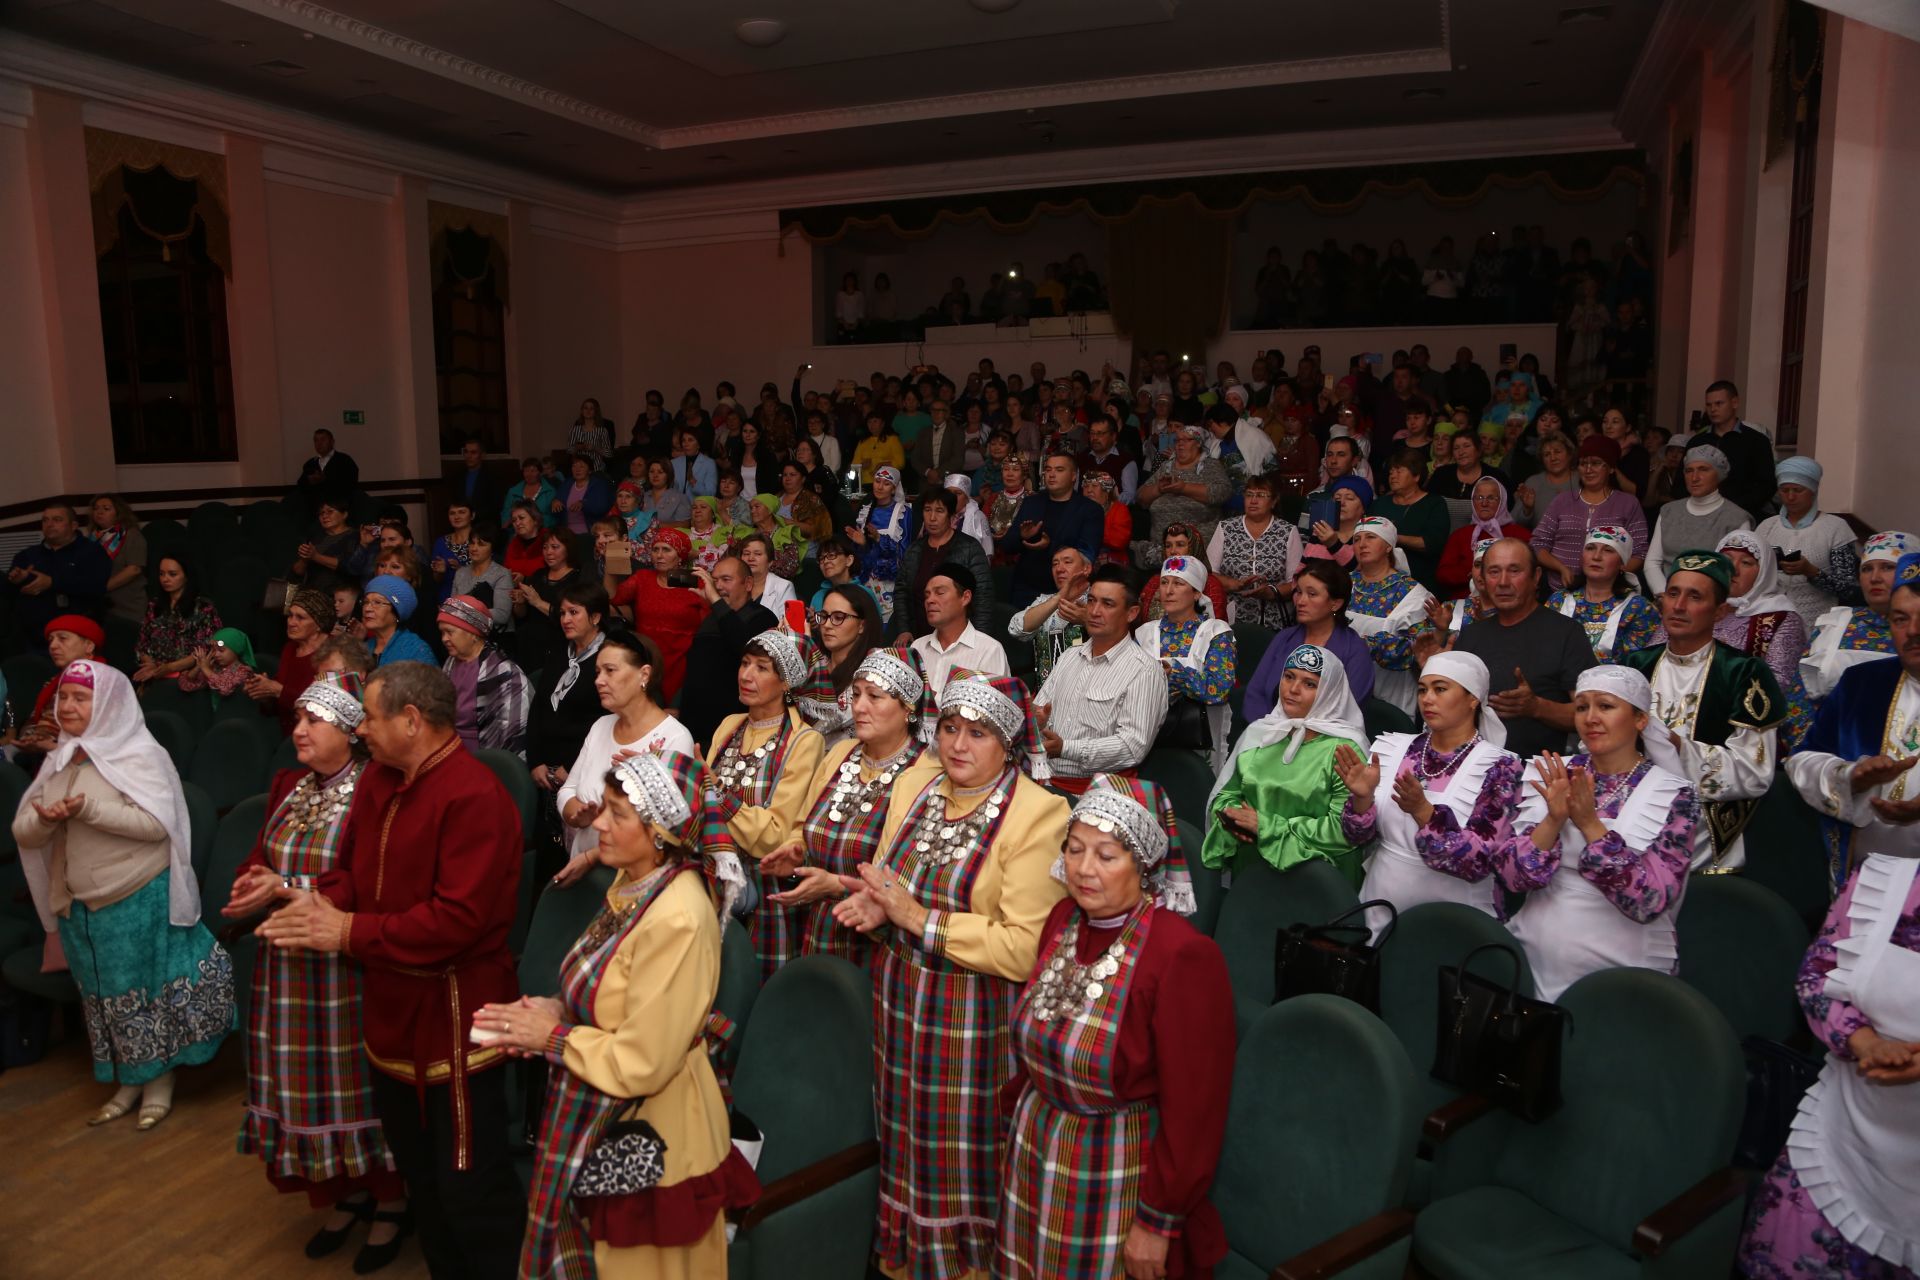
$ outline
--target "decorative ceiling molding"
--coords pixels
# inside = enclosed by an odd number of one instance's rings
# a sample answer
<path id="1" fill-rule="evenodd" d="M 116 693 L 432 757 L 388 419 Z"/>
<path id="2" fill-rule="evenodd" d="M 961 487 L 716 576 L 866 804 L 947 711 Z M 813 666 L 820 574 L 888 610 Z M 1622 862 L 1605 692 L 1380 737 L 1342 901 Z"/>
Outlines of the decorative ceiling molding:
<path id="1" fill-rule="evenodd" d="M 306 0 L 220 0 L 226 4 L 448 79 L 649 146 L 658 146 L 657 131 L 639 121 L 572 96 Z"/>
<path id="2" fill-rule="evenodd" d="M 1626 143 L 1608 115 L 1592 113 L 1554 117 L 1453 122 L 1154 144 L 891 167 L 685 189 L 632 197 L 623 205 L 622 226 L 820 205 L 945 196 L 987 190 L 1012 190 L 1222 174 L 1618 149 Z"/>
<path id="3" fill-rule="evenodd" d="M 364 173 L 369 167 L 392 175 L 407 174 L 548 205 L 591 218 L 617 221 L 623 202 L 566 183 L 357 127 L 11 33 L 0 41 L 0 110 L 18 93 L 30 94 L 36 86 L 81 97 L 85 114 L 100 106 L 126 109 L 155 121 L 253 137 L 281 150 L 281 172 L 319 182 L 335 181 L 330 173 L 303 174 L 290 153 L 305 153 L 320 165 L 333 160 Z M 363 192 L 366 185 L 349 178 L 342 184 Z M 145 131 L 122 124 L 122 131 Z"/>
<path id="4" fill-rule="evenodd" d="M 1382 76 L 1445 73 L 1452 69 L 1452 57 L 1444 47 L 1382 54 L 1255 64 L 1012 88 L 741 119 L 657 130 L 658 146 L 665 150 L 821 132 L 1022 111 L 1034 111 L 1085 104 Z"/>
<path id="5" fill-rule="evenodd" d="M 1439 47 L 1318 59 L 1268 62 L 1009 88 L 755 117 L 680 127 L 658 127 L 307 0 L 220 0 L 226 4 L 442 77 L 663 151 L 838 130 L 1086 104 L 1350 79 L 1451 72 L 1449 0 L 1436 0 L 1442 33 Z"/>

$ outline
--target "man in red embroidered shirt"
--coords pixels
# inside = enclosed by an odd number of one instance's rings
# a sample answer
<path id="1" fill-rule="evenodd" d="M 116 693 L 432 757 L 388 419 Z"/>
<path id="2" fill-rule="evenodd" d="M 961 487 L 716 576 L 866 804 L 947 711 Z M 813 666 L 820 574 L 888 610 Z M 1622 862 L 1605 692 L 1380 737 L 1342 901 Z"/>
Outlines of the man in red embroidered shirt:
<path id="1" fill-rule="evenodd" d="M 284 904 L 257 931 L 271 945 L 322 952 L 345 951 L 364 966 L 363 1021 L 374 1102 L 398 1170 L 407 1182 L 423 1252 L 434 1280 L 482 1280 L 514 1276 L 525 1218 L 525 1194 L 509 1162 L 505 1057 L 498 1048 L 469 1043 L 472 1012 L 489 1003 L 510 1003 L 520 994 L 507 939 L 515 916 L 522 857 L 518 809 L 492 772 L 463 748 L 454 728 L 455 693 L 446 675 L 425 663 L 399 662 L 377 670 L 368 680 L 361 733 L 374 759 L 358 785 L 347 829 L 344 867 L 321 878 L 318 892 L 283 890 Z"/>

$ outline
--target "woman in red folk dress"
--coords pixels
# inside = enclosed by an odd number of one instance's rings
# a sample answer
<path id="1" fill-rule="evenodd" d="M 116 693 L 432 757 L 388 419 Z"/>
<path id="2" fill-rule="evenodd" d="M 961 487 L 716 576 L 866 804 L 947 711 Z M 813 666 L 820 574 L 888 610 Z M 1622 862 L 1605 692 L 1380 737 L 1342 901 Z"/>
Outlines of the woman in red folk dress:
<path id="1" fill-rule="evenodd" d="M 1233 1068 L 1235 1021 L 1228 975 L 1219 948 L 1182 919 L 1195 905 L 1170 801 L 1154 783 L 1102 774 L 1074 807 L 1064 852 L 1053 870 L 1071 894 L 1048 915 L 1033 975 L 1013 1012 L 1013 1033 L 1020 1073 L 1008 1088 L 1013 1118 L 992 1275 L 998 1280 L 1043 1280 L 1054 1277 L 1204 1278 L 1227 1252 L 1223 1228 L 1207 1196 L 1221 1151 Z"/>
<path id="2" fill-rule="evenodd" d="M 884 929 L 875 972 L 875 1087 L 880 1158 L 880 1197 L 875 1246 L 880 1271 L 894 1280 L 974 1280 L 991 1266 L 1006 1129 L 998 1095 L 1016 1073 L 1010 1017 L 1022 982 L 1031 972 L 1043 924 L 1063 890 L 1049 872 L 1066 838 L 1068 805 L 1021 771 L 1040 749 L 1027 691 L 1018 679 L 954 672 L 941 692 L 935 747 L 943 773 L 913 795 L 898 781 L 877 864 L 863 864 L 850 896 L 834 907 L 835 920 L 866 933 Z"/>
<path id="3" fill-rule="evenodd" d="M 360 1027 L 360 968 L 340 955 L 264 947 L 253 973 L 249 1036 L 247 1107 L 237 1149 L 262 1157 L 269 1181 L 284 1193 L 304 1192 L 315 1209 L 332 1209 L 330 1218 L 305 1246 L 308 1258 L 326 1257 L 341 1248 L 356 1221 L 372 1220 L 368 1243 L 355 1259 L 355 1273 L 368 1274 L 394 1260 L 405 1221 L 405 1184 L 394 1167 L 372 1104 Z M 224 916 L 233 920 L 255 915 L 271 903 L 283 884 L 306 888 L 340 863 L 349 811 L 366 758 L 353 735 L 364 718 L 358 674 L 325 674 L 295 698 L 293 738 L 301 768 L 278 772 L 269 791 L 268 815 L 249 858 L 240 866 Z"/>

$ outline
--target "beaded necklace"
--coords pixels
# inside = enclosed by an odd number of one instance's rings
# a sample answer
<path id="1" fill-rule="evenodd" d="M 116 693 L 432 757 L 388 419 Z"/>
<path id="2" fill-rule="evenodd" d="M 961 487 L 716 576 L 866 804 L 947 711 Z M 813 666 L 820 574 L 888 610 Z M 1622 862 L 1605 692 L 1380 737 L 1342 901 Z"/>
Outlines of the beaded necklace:
<path id="1" fill-rule="evenodd" d="M 1435 767 L 1430 767 L 1429 762 L 1434 759 L 1431 734 L 1427 735 L 1413 763 L 1413 774 L 1423 782 L 1432 782 L 1448 775 L 1480 740 L 1477 730 L 1470 738 Z"/>

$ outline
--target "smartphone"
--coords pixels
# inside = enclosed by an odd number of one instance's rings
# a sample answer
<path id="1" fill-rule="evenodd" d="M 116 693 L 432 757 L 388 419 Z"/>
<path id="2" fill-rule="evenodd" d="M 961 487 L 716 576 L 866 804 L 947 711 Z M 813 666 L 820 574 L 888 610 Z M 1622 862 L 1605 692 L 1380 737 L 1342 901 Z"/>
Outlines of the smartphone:
<path id="1" fill-rule="evenodd" d="M 1325 373 L 1322 377 L 1323 390 L 1331 391 L 1335 385 L 1335 376 L 1331 373 Z"/>
<path id="2" fill-rule="evenodd" d="M 795 634 L 804 635 L 808 634 L 808 623 L 806 606 L 796 599 L 787 601 L 784 607 L 784 619 L 786 627 Z"/>
<path id="3" fill-rule="evenodd" d="M 1797 562 L 1803 559 L 1803 554 L 1798 550 L 1789 551 L 1775 547 L 1776 562 L 1782 564 L 1790 562 Z"/>
<path id="4" fill-rule="evenodd" d="M 1511 343 L 1502 343 L 1499 347 L 1499 357 L 1503 364 L 1517 359 L 1517 344 Z"/>
<path id="5" fill-rule="evenodd" d="M 666 582 L 669 587 L 693 589 L 697 589 L 699 585 L 698 577 L 689 569 L 682 568 L 669 571 Z"/>
<path id="6" fill-rule="evenodd" d="M 1307 528 L 1311 529 L 1314 523 L 1322 521 L 1337 528 L 1339 521 L 1337 500 L 1328 498 L 1316 498 L 1306 504 Z"/>

